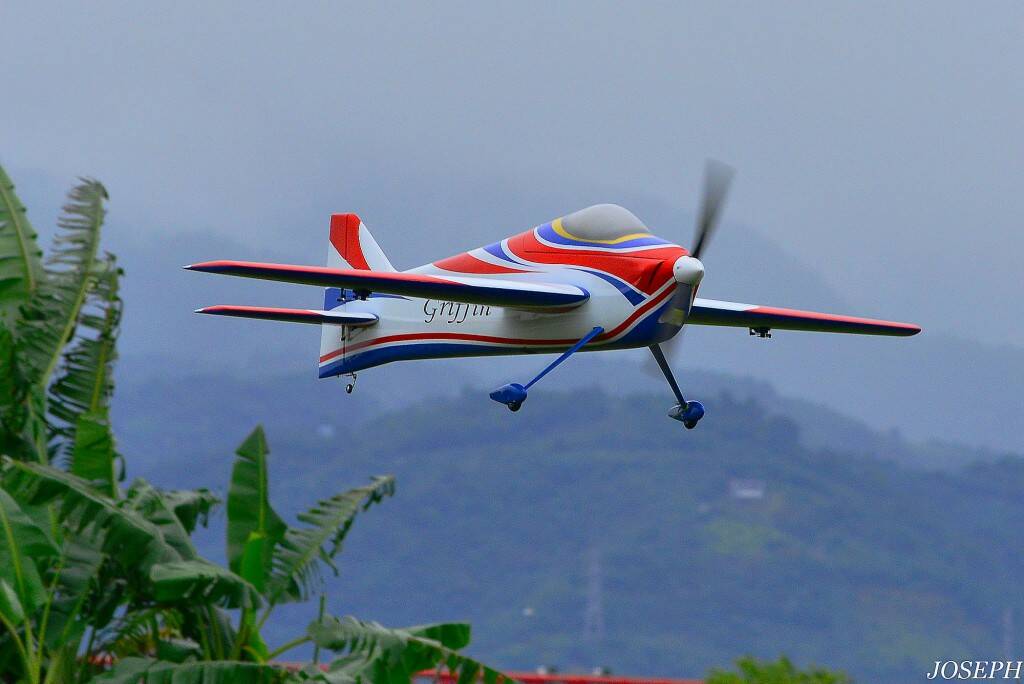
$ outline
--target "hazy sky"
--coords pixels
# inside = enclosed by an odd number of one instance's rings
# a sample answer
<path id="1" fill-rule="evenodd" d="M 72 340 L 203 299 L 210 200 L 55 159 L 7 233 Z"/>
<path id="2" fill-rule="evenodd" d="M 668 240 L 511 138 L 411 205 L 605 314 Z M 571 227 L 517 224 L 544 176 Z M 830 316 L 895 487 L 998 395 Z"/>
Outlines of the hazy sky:
<path id="1" fill-rule="evenodd" d="M 115 217 L 140 232 L 212 230 L 272 248 L 283 239 L 323 244 L 327 211 L 360 210 L 357 178 L 388 179 L 395 204 L 415 205 L 421 198 L 403 192 L 403 178 L 451 178 L 451 202 L 483 183 L 495 198 L 539 188 L 554 194 L 562 184 L 646 194 L 692 211 L 704 157 L 718 156 L 739 169 L 726 220 L 753 227 L 817 269 L 862 312 L 910 320 L 965 337 L 1016 344 L 1024 330 L 1021 300 L 1024 202 L 1024 4 L 1007 3 L 521 3 L 491 4 L 187 3 L 5 3 L 0 6 L 0 159 L 11 169 L 40 171 L 64 182 L 83 172 L 102 178 L 113 195 Z M 535 216 L 524 225 L 436 226 L 427 214 L 419 226 L 380 226 L 365 218 L 406 267 L 438 242 L 468 247 L 552 217 Z M 688 243 L 691 226 L 654 226 L 659 233 Z"/>

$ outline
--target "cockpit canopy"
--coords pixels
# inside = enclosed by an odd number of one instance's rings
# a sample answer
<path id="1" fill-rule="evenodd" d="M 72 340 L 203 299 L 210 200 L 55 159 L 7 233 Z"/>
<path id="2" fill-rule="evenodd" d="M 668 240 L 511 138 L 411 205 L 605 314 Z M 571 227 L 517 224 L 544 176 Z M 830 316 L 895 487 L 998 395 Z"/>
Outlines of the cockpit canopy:
<path id="1" fill-rule="evenodd" d="M 605 242 L 633 236 L 647 235 L 650 231 L 641 220 L 628 210 L 621 206 L 613 204 L 598 204 L 580 210 L 561 218 L 562 228 L 574 238 L 584 241 Z"/>

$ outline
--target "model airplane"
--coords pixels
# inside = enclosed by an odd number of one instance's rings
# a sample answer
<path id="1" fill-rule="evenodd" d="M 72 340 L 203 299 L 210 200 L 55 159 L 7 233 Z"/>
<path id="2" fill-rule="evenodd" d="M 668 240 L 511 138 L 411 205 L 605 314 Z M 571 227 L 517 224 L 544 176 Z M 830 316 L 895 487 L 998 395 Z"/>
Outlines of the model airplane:
<path id="1" fill-rule="evenodd" d="M 331 215 L 327 267 L 232 261 L 213 261 L 186 266 L 191 270 L 326 287 L 324 306 L 319 310 L 221 305 L 196 310 L 201 313 L 322 325 L 319 377 L 349 376 L 348 392 L 352 392 L 357 371 L 399 360 L 561 352 L 560 356 L 526 384 L 509 383 L 489 395 L 515 412 L 520 409 L 531 386 L 576 352 L 649 347 L 677 400 L 668 415 L 693 429 L 706 412 L 700 402 L 685 400 L 661 348 L 687 324 L 746 327 L 752 336 L 769 337 L 772 329 L 906 336 L 921 332 L 917 325 L 699 298 L 695 296 L 705 272 L 701 259 L 716 225 L 732 172 L 728 167 L 710 162 L 692 252 L 654 235 L 633 213 L 612 203 L 592 206 L 492 244 L 406 271 L 397 271 L 356 214 Z"/>

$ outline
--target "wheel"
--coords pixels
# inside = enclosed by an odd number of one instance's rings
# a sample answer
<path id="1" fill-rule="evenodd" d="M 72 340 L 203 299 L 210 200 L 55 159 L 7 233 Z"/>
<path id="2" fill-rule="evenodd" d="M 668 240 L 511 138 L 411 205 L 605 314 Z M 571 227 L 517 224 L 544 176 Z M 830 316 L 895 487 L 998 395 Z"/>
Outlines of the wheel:
<path id="1" fill-rule="evenodd" d="M 509 410 L 513 412 L 517 412 L 522 406 L 523 401 L 512 401 L 507 404 Z"/>
<path id="2" fill-rule="evenodd" d="M 348 383 L 345 389 L 346 393 L 350 394 L 353 392 L 354 388 L 354 384 L 352 383 Z"/>

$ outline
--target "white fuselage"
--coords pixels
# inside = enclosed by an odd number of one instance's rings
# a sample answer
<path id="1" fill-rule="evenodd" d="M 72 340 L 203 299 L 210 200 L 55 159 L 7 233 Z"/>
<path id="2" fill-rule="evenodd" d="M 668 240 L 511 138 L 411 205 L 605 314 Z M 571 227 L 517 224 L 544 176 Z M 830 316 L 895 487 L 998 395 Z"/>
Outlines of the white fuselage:
<path id="1" fill-rule="evenodd" d="M 347 301 L 335 310 L 373 313 L 379 317 L 378 324 L 364 328 L 344 328 L 337 326 L 323 336 L 320 358 L 320 377 L 356 371 L 396 360 L 469 356 L 559 352 L 571 346 L 597 326 L 605 331 L 583 350 L 632 348 L 650 345 L 671 336 L 678 328 L 658 323 L 659 316 L 672 303 L 676 282 L 670 279 L 651 294 L 625 296 L 616 286 L 597 276 L 585 271 L 552 266 L 541 272 L 503 276 L 510 280 L 556 282 L 560 279 L 581 286 L 590 293 L 589 300 L 574 308 L 559 312 L 541 312 L 441 300 L 409 298 L 391 295 L 371 295 L 368 299 Z M 429 264 L 410 272 L 431 275 L 451 275 Z"/>

